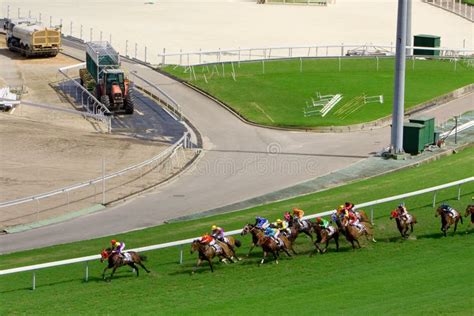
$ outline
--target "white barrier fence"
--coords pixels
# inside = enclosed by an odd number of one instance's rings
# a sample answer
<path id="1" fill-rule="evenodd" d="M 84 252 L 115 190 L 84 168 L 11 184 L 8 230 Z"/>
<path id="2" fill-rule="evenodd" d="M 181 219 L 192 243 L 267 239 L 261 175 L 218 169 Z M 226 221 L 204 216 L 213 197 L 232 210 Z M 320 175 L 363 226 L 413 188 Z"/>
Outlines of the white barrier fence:
<path id="1" fill-rule="evenodd" d="M 464 3 L 460 0 L 421 0 L 424 2 L 446 10 L 458 15 L 474 23 L 474 6 Z"/>
<path id="2" fill-rule="evenodd" d="M 461 185 L 470 182 L 474 181 L 474 177 L 470 177 L 464 179 L 424 189 L 385 198 L 359 204 L 354 207 L 358 209 L 394 201 L 400 201 L 407 198 L 433 192 L 433 206 L 435 208 L 437 192 L 447 188 L 458 186 L 458 190 L 457 199 L 460 200 L 461 190 Z M 89 276 L 89 271 L 88 262 L 91 261 L 100 259 L 101 255 L 92 255 L 90 256 L 70 259 L 47 263 L 39 264 L 4 270 L 0 270 L 0 276 L 5 275 L 23 272 L 33 271 L 32 288 L 35 289 L 36 285 L 36 276 L 35 271 L 42 269 L 85 262 L 85 281 L 87 281 Z M 161 249 L 178 246 L 182 246 L 190 243 L 198 237 L 188 239 L 131 249 L 129 251 L 143 252 Z M 305 216 L 305 219 L 311 219 L 322 216 L 326 216 L 331 214 L 336 211 L 334 210 L 324 212 Z M 241 229 L 240 229 L 227 232 L 227 235 L 236 235 L 241 233 Z M 180 255 L 180 264 L 183 260 L 183 251 L 181 248 Z"/>

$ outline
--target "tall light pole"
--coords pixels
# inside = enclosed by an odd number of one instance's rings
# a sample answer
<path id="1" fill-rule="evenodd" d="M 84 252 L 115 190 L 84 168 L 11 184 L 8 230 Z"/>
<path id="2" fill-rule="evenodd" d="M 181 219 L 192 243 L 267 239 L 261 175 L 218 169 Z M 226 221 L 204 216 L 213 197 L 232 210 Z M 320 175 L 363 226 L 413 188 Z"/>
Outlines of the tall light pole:
<path id="1" fill-rule="evenodd" d="M 391 153 L 395 155 L 403 153 L 403 129 L 404 107 L 405 79 L 405 70 L 407 23 L 407 0 L 398 0 L 397 34 L 396 37 L 396 58 L 395 69 L 394 92 L 391 137 Z"/>

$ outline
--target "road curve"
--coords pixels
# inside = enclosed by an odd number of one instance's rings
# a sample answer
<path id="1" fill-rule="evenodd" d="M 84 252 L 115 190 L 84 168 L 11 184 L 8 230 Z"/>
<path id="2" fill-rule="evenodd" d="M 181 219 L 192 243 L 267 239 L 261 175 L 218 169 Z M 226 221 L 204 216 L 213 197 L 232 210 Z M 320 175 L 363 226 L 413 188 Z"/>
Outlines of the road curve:
<path id="1" fill-rule="evenodd" d="M 390 137 L 390 129 L 386 127 L 373 130 L 348 133 L 323 133 L 290 132 L 257 127 L 246 124 L 216 103 L 193 90 L 143 65 L 124 61 L 124 66 L 130 71 L 137 71 L 141 76 L 158 85 L 177 100 L 181 104 L 183 113 L 201 133 L 203 138 L 203 155 L 192 168 L 168 184 L 128 202 L 112 207 L 100 212 L 65 222 L 18 233 L 0 236 L 0 254 L 93 238 L 161 224 L 167 220 L 224 206 L 282 189 L 345 167 L 364 159 L 387 145 Z M 473 96 L 472 94 L 430 111 L 430 115 L 445 117 L 447 112 L 453 115 L 473 108 Z M 76 45 L 67 45 L 64 51 L 69 54 L 82 59 L 84 54 Z"/>

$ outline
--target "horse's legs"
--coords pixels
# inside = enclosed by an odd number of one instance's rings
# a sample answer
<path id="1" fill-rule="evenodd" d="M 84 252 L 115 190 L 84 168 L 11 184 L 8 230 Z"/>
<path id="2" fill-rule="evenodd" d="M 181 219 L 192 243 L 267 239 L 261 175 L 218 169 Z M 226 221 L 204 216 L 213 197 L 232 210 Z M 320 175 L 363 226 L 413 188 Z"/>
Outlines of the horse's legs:
<path id="1" fill-rule="evenodd" d="M 252 243 L 251 246 L 251 248 L 250 248 L 248 253 L 246 257 L 248 258 L 249 257 L 251 252 L 254 248 L 255 247 L 255 243 Z"/>
<path id="2" fill-rule="evenodd" d="M 303 232 L 302 230 L 303 233 L 310 237 L 311 241 L 314 241 L 314 237 L 313 236 L 309 231 L 304 230 Z"/>
<path id="3" fill-rule="evenodd" d="M 213 266 L 212 262 L 210 258 L 207 259 L 207 260 L 209 264 L 211 271 L 212 273 L 213 271 Z"/>
<path id="4" fill-rule="evenodd" d="M 279 254 L 277 251 L 272 251 L 276 264 L 278 264 L 278 260 Z M 282 249 L 287 253 L 288 256 L 291 256 L 285 248 Z"/>
<path id="5" fill-rule="evenodd" d="M 115 266 L 112 271 L 111 276 L 110 274 L 110 278 L 111 280 L 117 268 L 116 266 Z"/>
<path id="6" fill-rule="evenodd" d="M 106 270 L 110 269 L 108 268 L 110 267 L 106 266 L 103 271 L 102 278 L 105 279 L 105 274 Z"/>
<path id="7" fill-rule="evenodd" d="M 459 218 L 457 219 L 456 220 L 454 224 L 454 228 L 453 235 L 454 235 L 457 229 L 457 225 L 458 225 Z"/>
<path id="8" fill-rule="evenodd" d="M 143 263 L 141 262 L 137 262 L 137 264 L 143 268 L 147 273 L 150 273 L 151 271 L 147 269 Z"/>
<path id="9" fill-rule="evenodd" d="M 267 251 L 264 250 L 263 253 L 263 258 L 261 260 L 260 265 L 263 264 L 265 259 L 267 255 Z"/>
<path id="10" fill-rule="evenodd" d="M 139 275 L 139 271 L 137 266 L 132 262 L 128 264 L 131 268 L 135 270 L 136 272 L 137 278 Z"/>
<path id="11" fill-rule="evenodd" d="M 339 249 L 339 243 L 338 238 L 339 240 L 339 235 L 337 234 L 334 235 L 334 239 L 336 246 L 336 250 L 338 253 Z"/>
<path id="12" fill-rule="evenodd" d="M 192 273 L 193 275 L 199 266 L 200 266 L 202 262 L 201 258 L 198 258 L 197 262 L 195 267 L 193 267 Z"/>

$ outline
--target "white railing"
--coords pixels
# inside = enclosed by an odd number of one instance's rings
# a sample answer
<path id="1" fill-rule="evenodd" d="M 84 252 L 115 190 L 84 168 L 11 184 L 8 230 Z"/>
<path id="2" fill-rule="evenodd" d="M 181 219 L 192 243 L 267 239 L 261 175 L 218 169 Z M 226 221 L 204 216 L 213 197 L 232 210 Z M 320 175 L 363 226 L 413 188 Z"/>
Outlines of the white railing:
<path id="1" fill-rule="evenodd" d="M 453 13 L 458 15 L 474 23 L 474 6 L 464 3 L 460 0 L 421 0 L 424 2 L 446 10 Z"/>
<path id="2" fill-rule="evenodd" d="M 144 167 L 158 161 L 166 159 L 174 155 L 177 150 L 183 148 L 187 148 L 189 140 L 189 135 L 187 131 L 178 141 L 155 156 L 149 159 L 137 164 L 128 167 L 113 173 L 83 182 L 44 193 L 4 202 L 0 202 L 0 208 L 13 206 L 29 202 L 38 201 L 55 195 L 62 194 L 100 183 L 125 174 L 128 172 Z"/>
<path id="3" fill-rule="evenodd" d="M 424 189 L 402 194 L 355 205 L 355 208 L 359 209 L 393 201 L 400 201 L 407 198 L 433 192 L 433 208 L 436 203 L 436 196 L 438 191 L 451 187 L 458 186 L 458 190 L 457 199 L 460 200 L 461 189 L 461 185 L 467 183 L 474 181 L 474 177 L 470 177 L 464 179 L 436 186 Z M 0 276 L 5 275 L 23 272 L 33 271 L 33 290 L 36 286 L 36 278 L 35 271 L 42 269 L 85 262 L 85 280 L 88 281 L 89 271 L 88 262 L 95 260 L 100 259 L 101 255 L 92 255 L 90 256 L 77 258 L 58 261 L 9 269 L 4 270 L 0 270 Z M 190 243 L 198 237 L 182 240 L 132 249 L 128 251 L 144 252 L 178 246 L 182 246 Z M 305 216 L 305 219 L 312 219 L 317 217 L 330 215 L 336 211 L 334 210 L 324 212 Z M 241 233 L 241 229 L 240 229 L 227 232 L 227 235 L 236 235 Z M 181 248 L 180 255 L 180 264 L 183 260 L 183 251 Z M 371 213 L 373 220 L 373 209 Z"/>
<path id="4" fill-rule="evenodd" d="M 283 59 L 300 58 L 350 57 L 374 57 L 393 56 L 395 52 L 395 45 L 382 45 L 366 44 L 362 45 L 346 44 L 345 43 L 332 45 L 314 45 L 280 46 L 224 49 L 205 51 L 200 50 L 198 51 L 167 53 L 165 48 L 158 58 L 161 61 L 160 66 L 171 65 L 192 66 L 221 63 L 254 61 Z M 410 50 L 416 49 L 432 51 L 439 51 L 440 57 L 452 57 L 456 58 L 473 55 L 474 50 L 470 49 L 452 48 L 436 48 L 412 46 L 406 46 Z M 436 58 L 438 56 L 430 56 Z"/>

